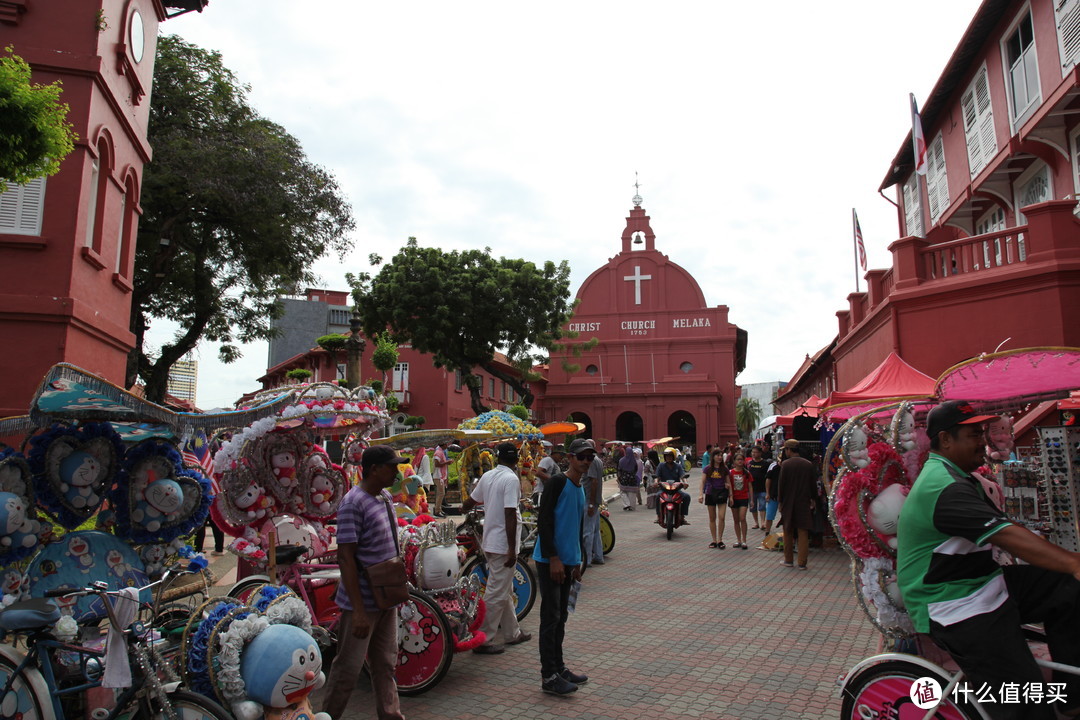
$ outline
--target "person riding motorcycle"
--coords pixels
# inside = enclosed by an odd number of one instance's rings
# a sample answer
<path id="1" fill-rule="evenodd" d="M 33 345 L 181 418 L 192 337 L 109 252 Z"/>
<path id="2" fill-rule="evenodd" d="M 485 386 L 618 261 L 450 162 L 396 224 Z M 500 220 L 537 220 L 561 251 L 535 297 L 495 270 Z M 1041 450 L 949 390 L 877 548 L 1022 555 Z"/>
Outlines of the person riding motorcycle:
<path id="1" fill-rule="evenodd" d="M 659 465 L 656 472 L 657 481 L 661 483 L 668 482 L 678 483 L 680 488 L 679 492 L 682 502 L 682 508 L 683 524 L 689 524 L 687 516 L 691 500 L 690 495 L 683 489 L 689 486 L 683 479 L 689 476 L 683 465 L 676 462 L 676 452 L 674 448 L 669 447 L 664 450 L 664 462 Z M 662 523 L 661 507 L 658 502 L 657 507 L 657 521 Z"/>

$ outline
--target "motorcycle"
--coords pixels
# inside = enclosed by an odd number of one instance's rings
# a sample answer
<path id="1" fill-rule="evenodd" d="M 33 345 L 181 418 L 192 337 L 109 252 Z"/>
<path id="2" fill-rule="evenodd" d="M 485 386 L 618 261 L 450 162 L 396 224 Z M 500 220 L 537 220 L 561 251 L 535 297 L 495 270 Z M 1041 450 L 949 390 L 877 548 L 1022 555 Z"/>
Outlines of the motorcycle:
<path id="1" fill-rule="evenodd" d="M 683 514 L 683 500 L 680 490 L 687 484 L 680 481 L 665 480 L 659 482 L 660 488 L 658 499 L 659 511 L 658 523 L 666 529 L 667 540 L 671 540 L 675 528 L 682 526 L 685 522 Z"/>

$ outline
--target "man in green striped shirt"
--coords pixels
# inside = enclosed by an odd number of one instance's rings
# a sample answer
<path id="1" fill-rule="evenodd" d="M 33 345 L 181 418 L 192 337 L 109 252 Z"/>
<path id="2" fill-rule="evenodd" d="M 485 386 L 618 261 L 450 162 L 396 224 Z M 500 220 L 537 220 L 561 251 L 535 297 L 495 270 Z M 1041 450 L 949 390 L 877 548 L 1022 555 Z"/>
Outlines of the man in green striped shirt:
<path id="1" fill-rule="evenodd" d="M 950 653 L 966 674 L 968 684 L 977 689 L 985 682 L 997 696 L 1005 683 L 1032 683 L 1044 681 L 1020 628 L 1022 623 L 1044 623 L 1052 656 L 1058 662 L 1080 666 L 1080 553 L 1070 552 L 1013 523 L 990 501 L 979 480 L 971 475 L 984 461 L 984 423 L 993 417 L 978 415 L 968 402 L 950 401 L 935 407 L 926 418 L 931 452 L 902 509 L 897 530 L 899 587 L 916 630 L 930 635 L 938 645 Z M 1055 718 L 1053 705 L 1028 706 L 998 703 L 985 706 L 993 718 Z M 1054 681 L 1068 683 L 1065 708 L 1080 715 L 1080 678 L 1063 674 Z M 1000 567 L 992 557 L 992 544 L 1031 564 Z"/>

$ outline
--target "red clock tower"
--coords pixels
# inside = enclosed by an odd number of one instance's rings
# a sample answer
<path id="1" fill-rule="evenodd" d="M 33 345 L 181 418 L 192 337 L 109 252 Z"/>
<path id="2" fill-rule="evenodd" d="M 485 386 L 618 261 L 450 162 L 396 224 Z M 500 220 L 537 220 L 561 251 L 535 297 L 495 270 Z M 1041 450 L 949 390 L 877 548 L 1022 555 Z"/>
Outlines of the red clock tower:
<path id="1" fill-rule="evenodd" d="M 127 355 L 134 342 L 129 326 L 135 245 L 143 167 L 151 158 L 147 129 L 158 25 L 169 17 L 205 7 L 206 0 L 0 0 L 0 47 L 9 46 L 32 66 L 34 83 L 62 82 L 62 101 L 70 106 L 68 117 L 79 137 L 76 146 L 56 175 L 9 188 L 0 198 L 0 265 L 5 271 L 0 295 L 0 334 L 5 350 L 0 358 L 0 416 L 25 413 L 34 389 L 50 365 L 64 360 L 122 385 Z"/>
<path id="2" fill-rule="evenodd" d="M 688 272 L 655 249 L 655 233 L 637 195 L 621 238 L 622 250 L 588 277 L 578 292 L 579 305 L 567 329 L 578 334 L 578 342 L 598 338 L 599 344 L 579 357 L 553 355 L 545 400 L 545 416 L 551 419 L 572 418 L 587 425 L 586 434 L 596 439 L 639 440 L 677 435 L 682 443 L 702 446 L 719 441 L 735 441 L 738 437 L 735 421 L 735 375 L 745 367 L 747 333 L 728 321 L 728 306 L 708 307 L 698 283 Z M 581 367 L 572 374 L 561 366 L 563 360 Z"/>

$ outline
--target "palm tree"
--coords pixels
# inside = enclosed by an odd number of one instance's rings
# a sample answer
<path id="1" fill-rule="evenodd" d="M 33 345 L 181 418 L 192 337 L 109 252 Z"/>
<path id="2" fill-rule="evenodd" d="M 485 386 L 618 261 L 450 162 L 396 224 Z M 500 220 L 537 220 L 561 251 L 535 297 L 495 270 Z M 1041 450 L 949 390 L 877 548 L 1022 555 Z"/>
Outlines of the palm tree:
<path id="1" fill-rule="evenodd" d="M 736 408 L 736 422 L 737 428 L 741 435 L 749 438 L 756 428 L 763 414 L 760 404 L 756 399 L 748 397 L 742 397 L 738 402 Z"/>

